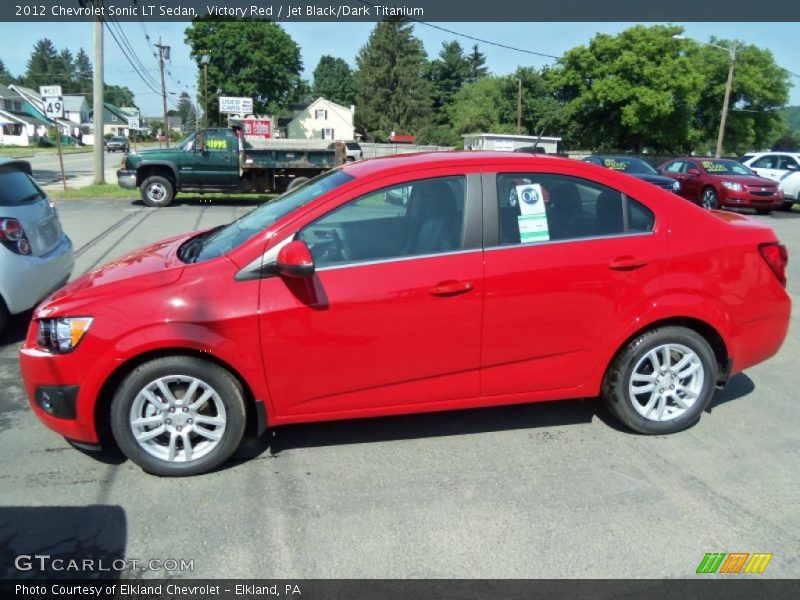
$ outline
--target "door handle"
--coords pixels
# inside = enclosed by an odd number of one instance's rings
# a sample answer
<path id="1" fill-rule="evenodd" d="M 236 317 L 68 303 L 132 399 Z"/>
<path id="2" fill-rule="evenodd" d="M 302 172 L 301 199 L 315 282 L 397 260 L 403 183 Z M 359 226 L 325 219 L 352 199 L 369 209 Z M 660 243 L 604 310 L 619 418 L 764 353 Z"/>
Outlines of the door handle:
<path id="1" fill-rule="evenodd" d="M 629 271 L 643 267 L 648 263 L 645 259 L 633 257 L 634 256 L 622 256 L 610 261 L 609 266 L 612 270 Z"/>
<path id="2" fill-rule="evenodd" d="M 439 296 L 452 296 L 468 292 L 473 289 L 473 284 L 469 282 L 445 281 L 437 285 L 429 290 L 432 295 Z"/>

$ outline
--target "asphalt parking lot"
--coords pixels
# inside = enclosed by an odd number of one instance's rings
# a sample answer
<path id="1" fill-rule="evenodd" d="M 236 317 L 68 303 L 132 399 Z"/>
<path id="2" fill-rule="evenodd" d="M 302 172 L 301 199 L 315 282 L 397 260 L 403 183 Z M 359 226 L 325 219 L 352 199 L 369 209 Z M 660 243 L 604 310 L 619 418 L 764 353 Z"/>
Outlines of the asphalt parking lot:
<path id="1" fill-rule="evenodd" d="M 800 211 L 757 217 L 771 224 L 789 249 L 789 288 L 795 304 L 790 335 L 778 356 L 738 376 L 714 397 L 711 410 L 695 428 L 672 436 L 643 437 L 620 429 L 596 399 L 451 413 L 284 427 L 245 444 L 231 464 L 213 474 L 187 479 L 162 479 L 147 475 L 113 451 L 95 455 L 81 453 L 40 424 L 29 409 L 20 384 L 17 351 L 30 315 L 15 318 L 0 340 L 0 572 L 4 577 L 25 575 L 13 570 L 14 555 L 42 553 L 113 558 L 194 560 L 194 570 L 170 573 L 175 577 L 382 578 L 518 578 L 691 577 L 706 552 L 769 552 L 775 555 L 762 577 L 800 578 L 800 461 L 797 357 L 800 346 Z M 241 203 L 187 201 L 162 210 L 123 201 L 62 201 L 58 206 L 64 227 L 76 245 L 76 274 L 104 263 L 140 245 L 186 230 L 228 222 L 252 207 Z"/>

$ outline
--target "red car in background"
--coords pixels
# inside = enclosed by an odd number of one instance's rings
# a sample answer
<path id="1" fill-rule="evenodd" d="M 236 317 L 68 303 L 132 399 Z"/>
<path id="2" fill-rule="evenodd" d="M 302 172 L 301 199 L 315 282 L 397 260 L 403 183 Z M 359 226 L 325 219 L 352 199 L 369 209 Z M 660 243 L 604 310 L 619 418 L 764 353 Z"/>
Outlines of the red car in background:
<path id="1" fill-rule="evenodd" d="M 183 234 L 143 248 L 78 278 L 38 307 L 21 351 L 21 369 L 32 408 L 44 424 L 76 443 L 97 444 L 108 430 L 124 453 L 149 473 L 189 476 L 213 469 L 231 457 L 249 426 L 254 432 L 286 424 L 600 396 L 627 427 L 644 434 L 666 434 L 693 426 L 728 377 L 776 354 L 787 332 L 791 308 L 785 285 L 786 251 L 770 228 L 747 216 L 706 211 L 644 181 L 587 163 L 522 153 L 442 152 L 355 162 L 322 175 L 222 228 Z"/>
<path id="2" fill-rule="evenodd" d="M 747 167 L 735 160 L 730 159 L 699 157 L 681 157 L 666 162 L 658 168 L 658 173 L 676 180 L 680 183 L 680 190 L 676 193 L 708 209 L 727 207 L 754 208 L 759 214 L 766 214 L 782 206 L 783 194 L 776 182 L 761 177 Z"/>

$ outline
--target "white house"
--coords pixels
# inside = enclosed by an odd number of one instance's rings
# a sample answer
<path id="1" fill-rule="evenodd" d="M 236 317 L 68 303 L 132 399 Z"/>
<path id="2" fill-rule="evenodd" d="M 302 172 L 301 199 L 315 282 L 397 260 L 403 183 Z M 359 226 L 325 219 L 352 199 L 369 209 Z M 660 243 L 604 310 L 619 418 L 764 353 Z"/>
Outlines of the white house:
<path id="1" fill-rule="evenodd" d="M 77 136 L 81 125 L 86 121 L 81 119 L 81 114 L 88 116 L 89 107 L 85 99 L 81 96 L 64 96 L 65 112 L 64 118 L 57 120 L 58 127 L 62 135 L 73 136 Z M 8 87 L 25 99 L 30 107 L 34 110 L 38 118 L 50 124 L 53 123 L 46 118 L 44 111 L 43 99 L 39 93 L 29 88 L 15 84 L 13 84 Z M 46 129 L 39 128 L 39 134 L 42 138 L 46 136 Z M 72 106 L 72 112 L 66 107 Z M 82 105 L 85 104 L 85 113 Z"/>
<path id="2" fill-rule="evenodd" d="M 507 151 L 512 152 L 520 148 L 530 147 L 535 145 L 549 154 L 554 154 L 558 153 L 558 145 L 562 138 L 558 137 L 543 137 L 523 135 L 492 133 L 475 133 L 463 135 L 465 150 L 482 150 Z"/>
<path id="3" fill-rule="evenodd" d="M 47 121 L 35 115 L 37 111 L 31 107 L 25 98 L 13 89 L 0 84 L 0 145 L 28 146 L 36 143 L 40 137 L 45 136 L 47 132 Z"/>
<path id="4" fill-rule="evenodd" d="M 288 138 L 299 139 L 313 139 L 350 140 L 354 139 L 354 119 L 355 106 L 347 108 L 321 97 L 315 100 L 293 117 L 286 127 Z"/>

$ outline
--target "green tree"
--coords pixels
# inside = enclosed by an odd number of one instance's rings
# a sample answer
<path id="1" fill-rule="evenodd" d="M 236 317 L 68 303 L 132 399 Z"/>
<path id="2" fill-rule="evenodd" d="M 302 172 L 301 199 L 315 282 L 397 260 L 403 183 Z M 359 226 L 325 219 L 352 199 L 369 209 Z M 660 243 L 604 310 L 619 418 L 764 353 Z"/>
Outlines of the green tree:
<path id="1" fill-rule="evenodd" d="M 432 61 L 428 66 L 429 77 L 433 86 L 433 102 L 434 118 L 438 124 L 443 124 L 447 122 L 447 110 L 452 103 L 455 95 L 470 75 L 470 67 L 468 59 L 464 55 L 463 49 L 457 40 L 443 43 L 438 58 Z"/>
<path id="2" fill-rule="evenodd" d="M 180 95 L 176 114 L 181 117 L 184 130 L 193 130 L 196 123 L 196 113 L 194 105 L 189 94 L 184 91 Z"/>
<path id="3" fill-rule="evenodd" d="M 416 134 L 429 122 L 431 109 L 431 85 L 425 76 L 427 69 L 427 58 L 421 41 L 413 35 L 413 25 L 397 20 L 387 20 L 377 24 L 371 33 L 368 42 L 360 50 L 357 56 L 357 69 L 354 75 L 358 110 L 356 116 L 357 124 L 375 139 L 386 139 L 392 131 L 404 134 Z"/>
<path id="4" fill-rule="evenodd" d="M 785 134 L 773 142 L 771 149 L 774 151 L 793 152 L 797 152 L 800 148 L 800 143 L 797 138 L 789 134 Z"/>
<path id="5" fill-rule="evenodd" d="M 755 148 L 767 147 L 785 126 L 780 112 L 775 110 L 787 103 L 790 85 L 787 73 L 777 66 L 770 51 L 736 41 L 734 70 L 728 115 L 724 139 L 724 152 L 739 154 Z M 694 70 L 702 75 L 704 82 L 696 108 L 694 121 L 696 149 L 702 152 L 709 152 L 715 149 L 730 61 L 729 53 L 718 48 L 689 42 L 685 52 L 694 62 Z M 734 42 L 712 38 L 710 42 L 721 47 L 730 48 Z"/>
<path id="6" fill-rule="evenodd" d="M 26 86 L 38 91 L 38 88 L 43 85 L 55 85 L 61 83 L 64 74 L 63 67 L 56 49 L 52 42 L 48 38 L 44 38 L 36 42 L 33 51 L 27 63 L 27 69 L 23 79 Z"/>
<path id="7" fill-rule="evenodd" d="M 62 86 L 64 92 L 72 91 L 75 78 L 75 71 L 74 58 L 70 50 L 65 48 L 59 53 L 57 61 L 59 77 L 57 83 Z"/>
<path id="8" fill-rule="evenodd" d="M 352 70 L 348 64 L 342 59 L 323 54 L 313 73 L 313 94 L 316 98 L 321 96 L 336 103 L 346 106 L 353 104 L 355 100 L 355 89 Z"/>
<path id="9" fill-rule="evenodd" d="M 8 85 L 16 82 L 16 78 L 13 77 L 6 67 L 2 60 L 0 60 L 0 84 L 4 85 Z"/>
<path id="10" fill-rule="evenodd" d="M 682 51 L 683 42 L 672 37 L 683 30 L 676 26 L 658 25 L 649 27 L 637 25 L 617 35 L 598 34 L 585 46 L 579 46 L 567 52 L 559 65 L 549 70 L 547 76 L 559 100 L 566 105 L 565 119 L 573 124 L 571 134 L 583 148 L 643 151 L 644 147 L 656 150 L 688 151 L 692 142 L 691 125 L 695 107 L 703 89 L 704 79 L 691 56 Z"/>
<path id="11" fill-rule="evenodd" d="M 478 44 L 474 44 L 471 53 L 467 56 L 468 72 L 466 79 L 467 82 L 473 83 L 482 77 L 488 75 L 488 68 L 485 66 L 486 62 L 486 56 L 479 49 Z"/>
<path id="12" fill-rule="evenodd" d="M 293 102 L 301 82 L 302 62 L 299 47 L 280 25 L 267 21 L 243 20 L 226 21 L 219 18 L 205 17 L 194 21 L 185 31 L 185 39 L 203 77 L 200 62 L 202 55 L 208 55 L 209 123 L 218 122 L 218 105 L 214 91 L 219 89 L 222 95 L 252 97 L 254 102 L 254 109 L 257 114 L 275 112 Z"/>
<path id="13" fill-rule="evenodd" d="M 129 107 L 135 107 L 134 94 L 130 89 L 124 86 L 119 86 L 108 84 L 104 84 L 104 102 L 120 107 L 122 106 Z"/>
<path id="14" fill-rule="evenodd" d="M 93 69 L 89 57 L 82 47 L 81 47 L 75 57 L 74 64 L 74 75 L 73 88 L 76 93 L 90 94 L 93 89 Z M 91 101 L 91 95 L 86 97 Z"/>

